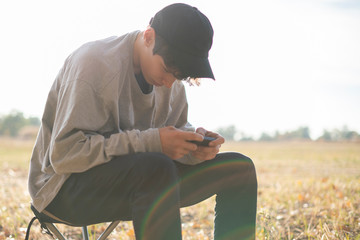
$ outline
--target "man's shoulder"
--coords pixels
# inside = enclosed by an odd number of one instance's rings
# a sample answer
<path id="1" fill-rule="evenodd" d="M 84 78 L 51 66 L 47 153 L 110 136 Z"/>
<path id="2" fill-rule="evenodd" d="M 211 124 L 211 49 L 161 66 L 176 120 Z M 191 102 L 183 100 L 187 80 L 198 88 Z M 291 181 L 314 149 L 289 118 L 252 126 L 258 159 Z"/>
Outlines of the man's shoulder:
<path id="1" fill-rule="evenodd" d="M 66 81 L 76 81 L 80 80 L 89 84 L 95 89 L 99 90 L 104 88 L 106 86 L 111 86 L 110 82 L 112 82 L 122 72 L 128 71 L 129 67 L 129 63 L 132 56 L 128 56 L 132 53 L 134 35 L 136 39 L 136 32 L 131 33 L 119 37 L 115 36 L 86 43 L 72 53 L 65 62 Z"/>
<path id="2" fill-rule="evenodd" d="M 113 36 L 85 43 L 72 53 L 72 57 L 76 62 L 74 63 L 81 64 L 95 64 L 97 65 L 103 62 L 107 66 L 111 66 L 111 64 L 122 59 L 126 59 L 131 52 L 133 45 L 133 39 L 134 33 L 130 33 L 120 36 Z"/>

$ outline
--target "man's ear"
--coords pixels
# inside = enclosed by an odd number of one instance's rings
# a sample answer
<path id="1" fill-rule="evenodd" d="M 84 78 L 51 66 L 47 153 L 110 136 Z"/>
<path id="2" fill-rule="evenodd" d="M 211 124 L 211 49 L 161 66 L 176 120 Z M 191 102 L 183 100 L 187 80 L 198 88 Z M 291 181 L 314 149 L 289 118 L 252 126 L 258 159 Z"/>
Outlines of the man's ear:
<path id="1" fill-rule="evenodd" d="M 150 47 L 153 43 L 154 45 L 155 40 L 155 36 L 156 34 L 154 29 L 150 27 L 148 27 L 144 32 L 143 36 L 144 38 L 144 42 L 146 47 Z"/>

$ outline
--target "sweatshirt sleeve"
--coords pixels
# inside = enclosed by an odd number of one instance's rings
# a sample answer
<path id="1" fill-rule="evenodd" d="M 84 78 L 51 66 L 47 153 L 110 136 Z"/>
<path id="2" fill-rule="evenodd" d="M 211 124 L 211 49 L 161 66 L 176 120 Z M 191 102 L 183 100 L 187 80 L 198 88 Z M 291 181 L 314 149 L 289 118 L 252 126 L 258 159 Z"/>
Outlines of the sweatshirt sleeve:
<path id="1" fill-rule="evenodd" d="M 79 172 L 85 171 L 97 165 L 110 161 L 112 157 L 137 152 L 161 152 L 160 138 L 158 129 L 150 129 L 143 131 L 136 130 L 126 131 L 120 131 L 110 136 L 103 136 L 106 134 L 98 133 L 99 129 L 103 129 L 111 116 L 106 107 L 103 101 L 87 82 L 78 79 L 64 84 L 59 91 L 56 113 L 52 135 L 50 142 L 50 162 L 54 170 L 57 174 L 61 174 Z"/>

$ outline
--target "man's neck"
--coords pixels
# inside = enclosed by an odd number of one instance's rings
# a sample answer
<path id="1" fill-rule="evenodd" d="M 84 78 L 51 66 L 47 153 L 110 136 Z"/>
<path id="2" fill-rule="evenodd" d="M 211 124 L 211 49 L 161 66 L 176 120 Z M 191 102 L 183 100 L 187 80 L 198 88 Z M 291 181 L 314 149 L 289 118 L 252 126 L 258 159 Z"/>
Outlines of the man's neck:
<path id="1" fill-rule="evenodd" d="M 152 92 L 153 88 L 153 86 L 147 83 L 142 73 L 140 72 L 139 74 L 135 74 L 136 79 L 139 86 L 141 90 L 144 94 L 148 94 Z"/>

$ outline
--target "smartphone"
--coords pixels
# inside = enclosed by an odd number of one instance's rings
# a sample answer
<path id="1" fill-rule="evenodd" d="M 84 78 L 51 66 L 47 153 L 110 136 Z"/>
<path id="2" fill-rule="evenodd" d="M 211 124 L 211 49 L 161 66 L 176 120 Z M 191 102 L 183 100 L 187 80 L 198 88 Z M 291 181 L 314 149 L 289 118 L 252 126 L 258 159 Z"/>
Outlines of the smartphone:
<path id="1" fill-rule="evenodd" d="M 203 140 L 204 141 L 188 141 L 195 144 L 199 146 L 209 146 L 209 144 L 210 142 L 215 140 L 217 138 L 209 137 L 205 136 Z"/>

